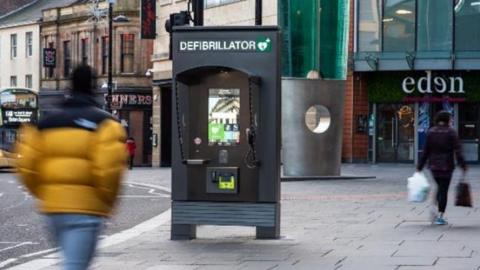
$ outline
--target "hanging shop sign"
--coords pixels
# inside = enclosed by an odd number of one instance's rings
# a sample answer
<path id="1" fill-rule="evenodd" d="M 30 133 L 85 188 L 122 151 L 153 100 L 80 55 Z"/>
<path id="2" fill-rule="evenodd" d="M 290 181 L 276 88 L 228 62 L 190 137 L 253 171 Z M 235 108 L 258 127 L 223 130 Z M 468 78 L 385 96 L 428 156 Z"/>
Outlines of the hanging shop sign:
<path id="1" fill-rule="evenodd" d="M 144 39 L 155 39 L 156 37 L 156 0 L 142 0 L 141 3 L 141 38 Z"/>
<path id="2" fill-rule="evenodd" d="M 153 102 L 152 95 L 150 94 L 113 94 L 112 97 L 112 104 L 115 104 L 118 109 L 124 108 L 127 107 L 151 107 L 151 106 Z"/>
<path id="3" fill-rule="evenodd" d="M 3 109 L 1 114 L 2 118 L 2 124 L 5 125 L 18 125 L 26 123 L 32 123 L 36 122 L 37 118 L 37 115 L 36 110 L 20 109 Z"/>
<path id="4" fill-rule="evenodd" d="M 464 85 L 464 81 L 462 77 L 458 76 L 453 76 L 447 77 L 437 76 L 433 77 L 431 71 L 426 71 L 426 76 L 421 77 L 417 80 L 413 77 L 407 77 L 403 79 L 402 84 L 402 90 L 407 94 L 411 94 L 417 91 L 422 94 L 432 94 L 436 93 L 441 94 L 465 94 Z"/>
<path id="5" fill-rule="evenodd" d="M 56 66 L 56 49 L 52 48 L 44 48 L 43 51 L 43 66 L 47 68 L 55 68 Z"/>

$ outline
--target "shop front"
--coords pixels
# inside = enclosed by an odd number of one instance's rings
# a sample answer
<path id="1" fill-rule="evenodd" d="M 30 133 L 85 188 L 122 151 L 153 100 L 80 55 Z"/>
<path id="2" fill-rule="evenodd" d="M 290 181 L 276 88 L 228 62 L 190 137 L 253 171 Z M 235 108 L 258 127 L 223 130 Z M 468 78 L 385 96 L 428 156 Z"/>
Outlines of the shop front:
<path id="1" fill-rule="evenodd" d="M 135 141 L 136 145 L 136 151 L 134 161 L 134 166 L 151 166 L 152 158 L 152 103 L 153 101 L 150 88 L 148 93 L 143 93 L 139 91 L 131 92 L 121 92 L 119 91 L 113 94 L 112 99 L 112 105 L 113 113 L 120 121 L 125 128 L 128 134 L 128 137 L 132 137 Z"/>
<path id="2" fill-rule="evenodd" d="M 450 112 L 453 116 L 453 127 L 457 130 L 467 161 L 474 162 L 479 162 L 480 112 L 480 81 L 476 72 L 461 72 L 420 71 L 416 72 L 379 72 L 363 74 L 362 78 L 366 83 L 366 89 L 368 97 L 369 109 L 368 121 L 364 121 L 365 127 L 365 134 L 368 138 L 368 158 L 370 162 L 414 163 L 418 160 L 422 153 L 427 131 L 433 124 L 435 115 L 438 111 L 445 110 Z"/>

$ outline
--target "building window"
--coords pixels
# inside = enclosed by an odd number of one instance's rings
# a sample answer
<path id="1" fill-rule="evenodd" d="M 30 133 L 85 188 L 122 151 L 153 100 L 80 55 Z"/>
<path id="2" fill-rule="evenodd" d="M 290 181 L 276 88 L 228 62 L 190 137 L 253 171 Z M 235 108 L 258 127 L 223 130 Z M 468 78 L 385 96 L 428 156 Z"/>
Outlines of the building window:
<path id="1" fill-rule="evenodd" d="M 31 32 L 27 32 L 25 36 L 25 43 L 26 53 L 26 57 L 29 57 L 33 55 L 33 33 Z"/>
<path id="2" fill-rule="evenodd" d="M 385 0 L 384 3 L 383 30 L 383 51 L 390 52 L 400 52 L 415 51 L 415 0 L 407 0 L 403 1 L 393 0 Z"/>
<path id="3" fill-rule="evenodd" d="M 133 34 L 122 34 L 121 37 L 121 72 L 124 73 L 133 73 L 134 71 L 134 47 L 135 35 Z"/>
<path id="4" fill-rule="evenodd" d="M 418 43 L 418 51 L 449 51 L 452 49 L 453 27 L 453 4 L 452 0 L 423 0 L 417 1 L 418 9 L 418 25 L 417 23 L 418 31 L 417 35 Z M 476 25 L 471 27 L 477 27 Z"/>
<path id="5" fill-rule="evenodd" d="M 224 5 L 236 2 L 243 1 L 241 0 L 205 0 L 205 8 L 209 8 L 217 6 Z"/>
<path id="6" fill-rule="evenodd" d="M 25 78 L 25 86 L 26 88 L 30 88 L 31 90 L 32 86 L 32 75 L 26 75 Z"/>
<path id="7" fill-rule="evenodd" d="M 11 58 L 16 58 L 17 56 L 17 34 L 11 34 Z"/>
<path id="8" fill-rule="evenodd" d="M 377 0 L 375 1 L 358 1 L 359 16 L 358 39 L 358 50 L 364 52 L 376 52 L 380 51 L 381 45 L 381 33 L 380 29 L 382 17 L 381 13 L 382 5 L 381 0 Z"/>
<path id="9" fill-rule="evenodd" d="M 63 44 L 64 62 L 64 77 L 68 77 L 70 75 L 72 62 L 71 61 L 71 50 L 70 41 L 64 41 Z"/>
<path id="10" fill-rule="evenodd" d="M 10 79 L 10 86 L 12 87 L 16 87 L 17 85 L 17 77 L 15 76 L 11 76 Z"/>
<path id="11" fill-rule="evenodd" d="M 466 1 L 458 1 L 455 7 L 455 49 L 458 51 L 480 51 L 480 27 L 478 27 L 478 22 L 480 22 L 480 6 L 478 1 L 474 2 Z"/>
<path id="12" fill-rule="evenodd" d="M 107 36 L 103 36 L 105 37 L 102 37 L 101 49 L 102 61 L 102 74 L 107 74 L 108 70 L 108 62 L 109 46 L 108 41 L 109 43 L 109 39 Z"/>
<path id="13" fill-rule="evenodd" d="M 88 54 L 89 52 L 88 39 L 82 39 L 81 42 L 81 61 L 82 65 L 88 65 Z"/>

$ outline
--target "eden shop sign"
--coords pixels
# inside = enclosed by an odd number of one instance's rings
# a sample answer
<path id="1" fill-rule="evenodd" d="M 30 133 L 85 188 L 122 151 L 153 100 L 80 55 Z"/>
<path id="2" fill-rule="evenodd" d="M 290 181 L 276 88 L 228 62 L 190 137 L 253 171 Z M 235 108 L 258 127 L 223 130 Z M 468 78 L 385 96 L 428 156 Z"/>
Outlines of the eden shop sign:
<path id="1" fill-rule="evenodd" d="M 447 77 L 437 76 L 433 77 L 431 71 L 426 71 L 426 76 L 421 77 L 417 80 L 412 77 L 407 77 L 403 79 L 402 86 L 402 90 L 407 94 L 411 94 L 417 91 L 422 94 L 465 94 L 464 85 L 464 81 L 462 77 L 458 76 L 453 76 Z"/>

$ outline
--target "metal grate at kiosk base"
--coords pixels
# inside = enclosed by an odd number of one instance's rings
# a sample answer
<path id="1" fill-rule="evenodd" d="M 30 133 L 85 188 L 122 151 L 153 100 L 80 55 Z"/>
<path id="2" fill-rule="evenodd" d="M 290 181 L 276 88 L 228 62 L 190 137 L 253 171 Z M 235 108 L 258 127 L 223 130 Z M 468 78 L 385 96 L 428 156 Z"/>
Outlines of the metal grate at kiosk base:
<path id="1" fill-rule="evenodd" d="M 278 213 L 279 205 L 275 203 L 222 203 L 200 202 L 188 202 L 172 201 L 172 224 L 179 224 L 204 225 L 231 225 L 248 226 L 271 227 L 275 226 Z"/>

